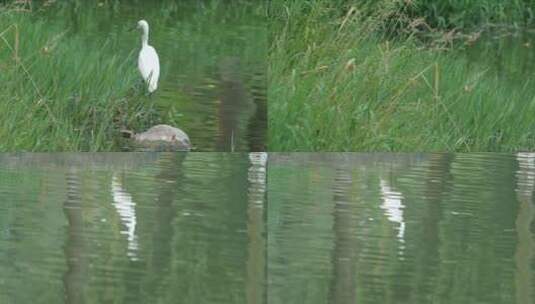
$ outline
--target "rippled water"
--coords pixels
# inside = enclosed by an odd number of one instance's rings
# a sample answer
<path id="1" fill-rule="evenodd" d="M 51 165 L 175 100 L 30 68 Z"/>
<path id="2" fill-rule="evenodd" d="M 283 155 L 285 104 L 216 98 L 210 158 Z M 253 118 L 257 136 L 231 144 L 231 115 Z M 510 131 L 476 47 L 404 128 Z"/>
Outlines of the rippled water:
<path id="1" fill-rule="evenodd" d="M 189 136 L 196 150 L 201 151 L 265 151 L 265 135 L 267 126 L 266 107 L 267 98 L 266 87 L 267 32 L 261 1 L 232 1 L 226 2 L 211 0 L 193 1 L 164 0 L 160 1 L 117 1 L 98 6 L 96 1 L 72 1 L 56 5 L 37 16 L 46 18 L 48 26 L 60 25 L 59 30 L 67 31 L 74 38 L 86 41 L 88 47 L 106 46 L 113 51 L 107 58 L 129 58 L 128 64 L 132 65 L 131 74 L 137 76 L 137 56 L 141 46 L 141 32 L 129 30 L 136 26 L 138 20 L 145 19 L 150 24 L 149 42 L 158 52 L 161 68 L 158 89 L 153 98 L 147 101 L 155 104 L 157 115 L 155 122 L 173 125 L 183 129 Z"/>
<path id="2" fill-rule="evenodd" d="M 266 154 L 239 154 L 205 153 L 182 154 L 132 153 L 66 154 L 0 154 L 0 303 L 264 303 L 265 295 L 265 232 L 264 207 L 266 168 Z"/>
<path id="3" fill-rule="evenodd" d="M 301 154 L 270 154 L 268 182 L 268 297 L 270 303 L 486 303 L 533 303 L 535 245 L 533 231 L 535 224 L 535 208 L 533 202 L 535 179 L 535 154 Z"/>

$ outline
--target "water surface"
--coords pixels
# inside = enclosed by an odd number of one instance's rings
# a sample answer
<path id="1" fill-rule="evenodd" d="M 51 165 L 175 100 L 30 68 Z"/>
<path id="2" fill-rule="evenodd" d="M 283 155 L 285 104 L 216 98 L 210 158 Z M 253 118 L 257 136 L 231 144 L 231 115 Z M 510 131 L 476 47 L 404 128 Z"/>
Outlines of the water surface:
<path id="1" fill-rule="evenodd" d="M 268 184 L 268 297 L 270 303 L 337 303 L 534 303 L 535 245 L 533 231 L 535 216 L 533 197 L 535 181 L 535 154 L 308 154 L 270 154 Z"/>
<path id="2" fill-rule="evenodd" d="M 264 231 L 265 154 L 182 154 L 132 153 L 64 154 L 47 154 L 0 155 L 0 272 L 0 303 L 264 303 L 265 253 Z"/>

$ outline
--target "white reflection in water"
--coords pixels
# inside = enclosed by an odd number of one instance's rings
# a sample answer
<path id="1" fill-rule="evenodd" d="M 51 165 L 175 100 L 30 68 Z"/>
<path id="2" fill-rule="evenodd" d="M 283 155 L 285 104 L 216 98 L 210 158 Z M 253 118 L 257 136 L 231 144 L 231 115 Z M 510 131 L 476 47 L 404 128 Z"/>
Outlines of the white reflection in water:
<path id="1" fill-rule="evenodd" d="M 259 152 L 255 153 L 249 153 L 249 158 L 251 165 L 248 171 L 248 180 L 253 187 L 254 191 L 249 195 L 251 200 L 257 204 L 263 204 L 263 202 L 266 184 L 266 171 L 267 157 L 267 153 L 263 152 Z"/>
<path id="2" fill-rule="evenodd" d="M 518 186 L 517 192 L 522 196 L 530 197 L 534 189 L 535 183 L 535 153 L 518 153 L 516 157 L 519 165 L 519 168 L 517 172 Z"/>
<path id="3" fill-rule="evenodd" d="M 399 224 L 397 237 L 402 244 L 405 243 L 404 237 L 405 231 L 405 223 L 403 217 L 403 212 L 404 206 L 402 202 L 403 198 L 402 194 L 392 189 L 384 179 L 380 179 L 380 185 L 382 200 L 381 209 L 383 209 L 385 214 L 391 222 Z M 405 247 L 401 244 L 400 248 L 401 252 Z"/>
<path id="4" fill-rule="evenodd" d="M 127 236 L 128 244 L 127 256 L 132 260 L 137 260 L 138 243 L 135 231 L 136 227 L 136 222 L 135 203 L 132 199 L 132 196 L 124 189 L 117 176 L 113 174 L 111 188 L 113 199 L 113 204 L 119 215 L 121 221 L 126 228 L 127 229 L 120 232 Z"/>

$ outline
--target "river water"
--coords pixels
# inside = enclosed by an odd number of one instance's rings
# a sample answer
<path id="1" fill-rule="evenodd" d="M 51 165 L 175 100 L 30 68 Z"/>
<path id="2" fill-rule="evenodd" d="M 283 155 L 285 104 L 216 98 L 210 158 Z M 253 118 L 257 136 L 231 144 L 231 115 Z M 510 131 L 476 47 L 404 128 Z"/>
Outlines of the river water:
<path id="1" fill-rule="evenodd" d="M 265 220 L 264 205 L 265 201 L 266 157 L 265 153 L 251 154 L 197 153 L 183 154 L 133 153 L 65 154 L 0 154 L 0 270 L 0 303 L 265 303 Z"/>
<path id="2" fill-rule="evenodd" d="M 312 154 L 270 154 L 268 182 L 268 296 L 271 304 L 294 303 L 320 304 L 329 303 L 533 303 L 535 242 L 533 232 L 535 217 L 533 198 L 535 182 L 535 154 Z"/>

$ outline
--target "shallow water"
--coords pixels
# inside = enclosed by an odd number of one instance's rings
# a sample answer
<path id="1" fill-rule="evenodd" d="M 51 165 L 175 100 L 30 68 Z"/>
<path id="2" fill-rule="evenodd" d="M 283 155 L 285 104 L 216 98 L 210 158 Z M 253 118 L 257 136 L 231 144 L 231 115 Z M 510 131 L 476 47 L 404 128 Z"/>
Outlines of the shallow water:
<path id="1" fill-rule="evenodd" d="M 533 203 L 535 180 L 535 154 L 328 154 L 270 154 L 268 182 L 268 297 L 271 303 L 512 303 L 533 303 L 535 246 L 533 230 L 535 223 L 535 207 Z"/>
<path id="2" fill-rule="evenodd" d="M 128 64 L 132 65 L 131 74 L 139 76 L 139 85 L 134 94 L 141 94 L 141 78 L 137 69 L 137 56 L 141 46 L 141 31 L 128 31 L 135 27 L 138 20 L 145 19 L 150 24 L 149 42 L 158 52 L 161 69 L 158 89 L 152 99 L 147 97 L 147 103 L 153 103 L 157 114 L 154 122 L 169 124 L 184 130 L 189 136 L 195 149 L 201 151 L 265 151 L 266 113 L 266 81 L 267 33 L 261 5 L 250 1 L 235 1 L 228 3 L 217 1 L 170 1 L 117 1 L 100 5 L 93 1 L 84 2 L 76 1 L 55 4 L 37 16 L 47 18 L 47 25 L 52 26 L 56 23 L 62 25 L 58 31 L 67 31 L 70 38 L 84 39 L 89 47 L 108 46 L 114 52 L 108 57 L 129 58 Z"/>
<path id="3" fill-rule="evenodd" d="M 264 240 L 265 154 L 231 154 L 209 153 L 178 154 L 134 153 L 64 154 L 47 154 L 0 155 L 0 272 L 0 303 L 265 303 L 265 244 Z"/>

